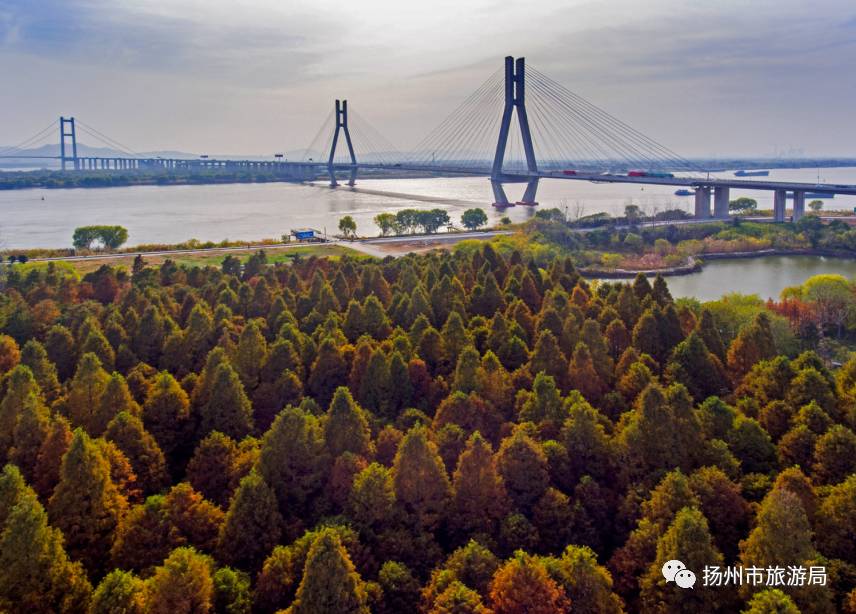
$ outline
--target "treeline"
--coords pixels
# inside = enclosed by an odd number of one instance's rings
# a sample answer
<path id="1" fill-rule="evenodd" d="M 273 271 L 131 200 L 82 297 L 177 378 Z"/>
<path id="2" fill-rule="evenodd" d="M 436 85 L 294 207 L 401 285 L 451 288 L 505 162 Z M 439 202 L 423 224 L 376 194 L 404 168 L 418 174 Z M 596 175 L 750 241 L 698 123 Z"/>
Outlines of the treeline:
<path id="1" fill-rule="evenodd" d="M 133 171 L 121 170 L 79 171 L 72 172 L 50 171 L 0 172 L 0 190 L 43 188 L 53 189 L 64 188 L 83 188 L 114 187 L 138 185 L 173 185 L 227 183 L 251 183 L 255 182 L 296 181 L 289 172 L 272 169 L 199 169 L 177 170 L 142 169 Z"/>
<path id="2" fill-rule="evenodd" d="M 813 353 L 782 356 L 766 311 L 735 331 L 696 303 L 675 304 L 663 279 L 589 285 L 566 258 L 541 268 L 519 251 L 503 257 L 487 244 L 472 253 L 440 253 L 374 262 L 309 258 L 290 265 L 265 265 L 261 253 L 246 264 L 215 268 L 146 267 L 140 259 L 131 272 L 104 267 L 79 279 L 55 267 L 7 273 L 0 309 L 0 456 L 7 464 L 0 477 L 0 610 L 19 612 L 381 612 L 470 613 L 675 611 L 698 612 L 834 612 L 856 607 L 856 475 L 856 358 L 834 373 Z M 825 566 L 826 585 L 705 587 L 701 576 L 704 565 Z M 664 583 L 660 568 L 675 558 L 699 575 L 693 591 Z"/>

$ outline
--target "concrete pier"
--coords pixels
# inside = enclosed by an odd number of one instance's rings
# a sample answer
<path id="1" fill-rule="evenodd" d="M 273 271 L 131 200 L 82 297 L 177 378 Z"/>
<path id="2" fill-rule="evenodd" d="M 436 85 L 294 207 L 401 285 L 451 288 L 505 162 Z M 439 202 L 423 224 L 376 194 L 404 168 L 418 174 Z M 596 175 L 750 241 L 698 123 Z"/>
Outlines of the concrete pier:
<path id="1" fill-rule="evenodd" d="M 804 216 L 805 212 L 805 191 L 794 191 L 793 206 L 793 217 L 792 221 L 796 222 Z"/>
<path id="2" fill-rule="evenodd" d="M 709 186 L 699 186 L 695 192 L 695 202 L 694 217 L 697 219 L 703 219 L 710 218 L 711 214 L 711 191 Z"/>
<path id="3" fill-rule="evenodd" d="M 714 217 L 717 219 L 728 219 L 729 215 L 729 210 L 730 188 L 722 186 L 714 188 Z"/>
<path id="4" fill-rule="evenodd" d="M 781 189 L 774 190 L 773 217 L 775 222 L 785 222 L 786 200 L 786 190 Z"/>

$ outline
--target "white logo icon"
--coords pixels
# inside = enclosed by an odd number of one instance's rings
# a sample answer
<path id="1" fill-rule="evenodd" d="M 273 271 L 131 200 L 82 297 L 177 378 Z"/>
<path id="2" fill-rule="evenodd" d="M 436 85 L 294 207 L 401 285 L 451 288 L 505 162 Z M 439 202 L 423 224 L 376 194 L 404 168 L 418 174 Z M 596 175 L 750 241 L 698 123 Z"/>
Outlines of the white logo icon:
<path id="1" fill-rule="evenodd" d="M 665 563 L 662 568 L 662 573 L 667 582 L 675 582 L 680 588 L 692 588 L 696 582 L 696 576 L 692 571 L 688 570 L 684 564 L 678 560 L 670 560 Z"/>

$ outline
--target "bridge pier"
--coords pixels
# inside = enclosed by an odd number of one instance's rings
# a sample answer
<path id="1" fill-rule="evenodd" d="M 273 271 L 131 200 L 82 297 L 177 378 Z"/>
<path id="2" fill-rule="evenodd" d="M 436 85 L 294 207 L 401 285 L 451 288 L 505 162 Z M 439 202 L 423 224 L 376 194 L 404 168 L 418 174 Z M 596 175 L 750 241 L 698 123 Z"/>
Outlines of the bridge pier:
<path id="1" fill-rule="evenodd" d="M 697 219 L 706 219 L 711 217 L 711 191 L 709 186 L 700 186 L 695 189 L 694 206 L 694 217 Z"/>
<path id="2" fill-rule="evenodd" d="M 714 188 L 714 218 L 719 219 L 729 219 L 729 210 L 730 188 L 722 186 Z"/>
<path id="3" fill-rule="evenodd" d="M 785 222 L 786 200 L 786 190 L 782 189 L 776 189 L 774 192 L 773 215 L 774 222 Z"/>
<path id="4" fill-rule="evenodd" d="M 498 207 L 504 207 L 513 206 L 508 200 L 508 199 L 501 182 L 496 180 L 491 179 L 491 187 L 493 192 L 494 198 L 493 206 Z"/>
<path id="5" fill-rule="evenodd" d="M 792 221 L 795 223 L 805 215 L 805 192 L 800 190 L 801 191 L 794 191 L 793 196 L 793 214 Z"/>
<path id="6" fill-rule="evenodd" d="M 538 204 L 536 200 L 536 195 L 539 182 L 539 178 L 534 178 L 527 181 L 527 186 L 521 201 L 518 201 L 517 204 L 529 206 L 534 206 Z"/>

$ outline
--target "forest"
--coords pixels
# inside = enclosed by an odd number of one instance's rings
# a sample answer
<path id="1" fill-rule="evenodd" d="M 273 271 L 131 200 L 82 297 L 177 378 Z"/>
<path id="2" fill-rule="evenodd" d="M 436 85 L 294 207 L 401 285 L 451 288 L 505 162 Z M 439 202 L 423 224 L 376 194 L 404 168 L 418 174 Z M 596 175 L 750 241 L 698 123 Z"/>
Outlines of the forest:
<path id="1" fill-rule="evenodd" d="M 105 266 L 81 278 L 63 267 L 4 268 L 0 313 L 0 612 L 384 614 L 464 614 L 672 612 L 824 613 L 856 611 L 856 356 L 833 366 L 809 348 L 784 348 L 778 325 L 787 318 L 762 307 L 740 321 L 728 307 L 673 300 L 662 277 L 614 283 L 585 281 L 569 258 L 535 259 L 524 249 L 499 250 L 486 242 L 467 249 L 377 260 L 312 257 L 268 265 L 263 252 L 223 267 L 149 266 L 139 257 L 131 270 Z M 824 569 L 823 582 L 708 585 L 702 571 L 708 567 L 750 569 Z M 678 560 L 698 576 L 694 589 L 683 589 L 663 578 L 663 564 Z"/>

